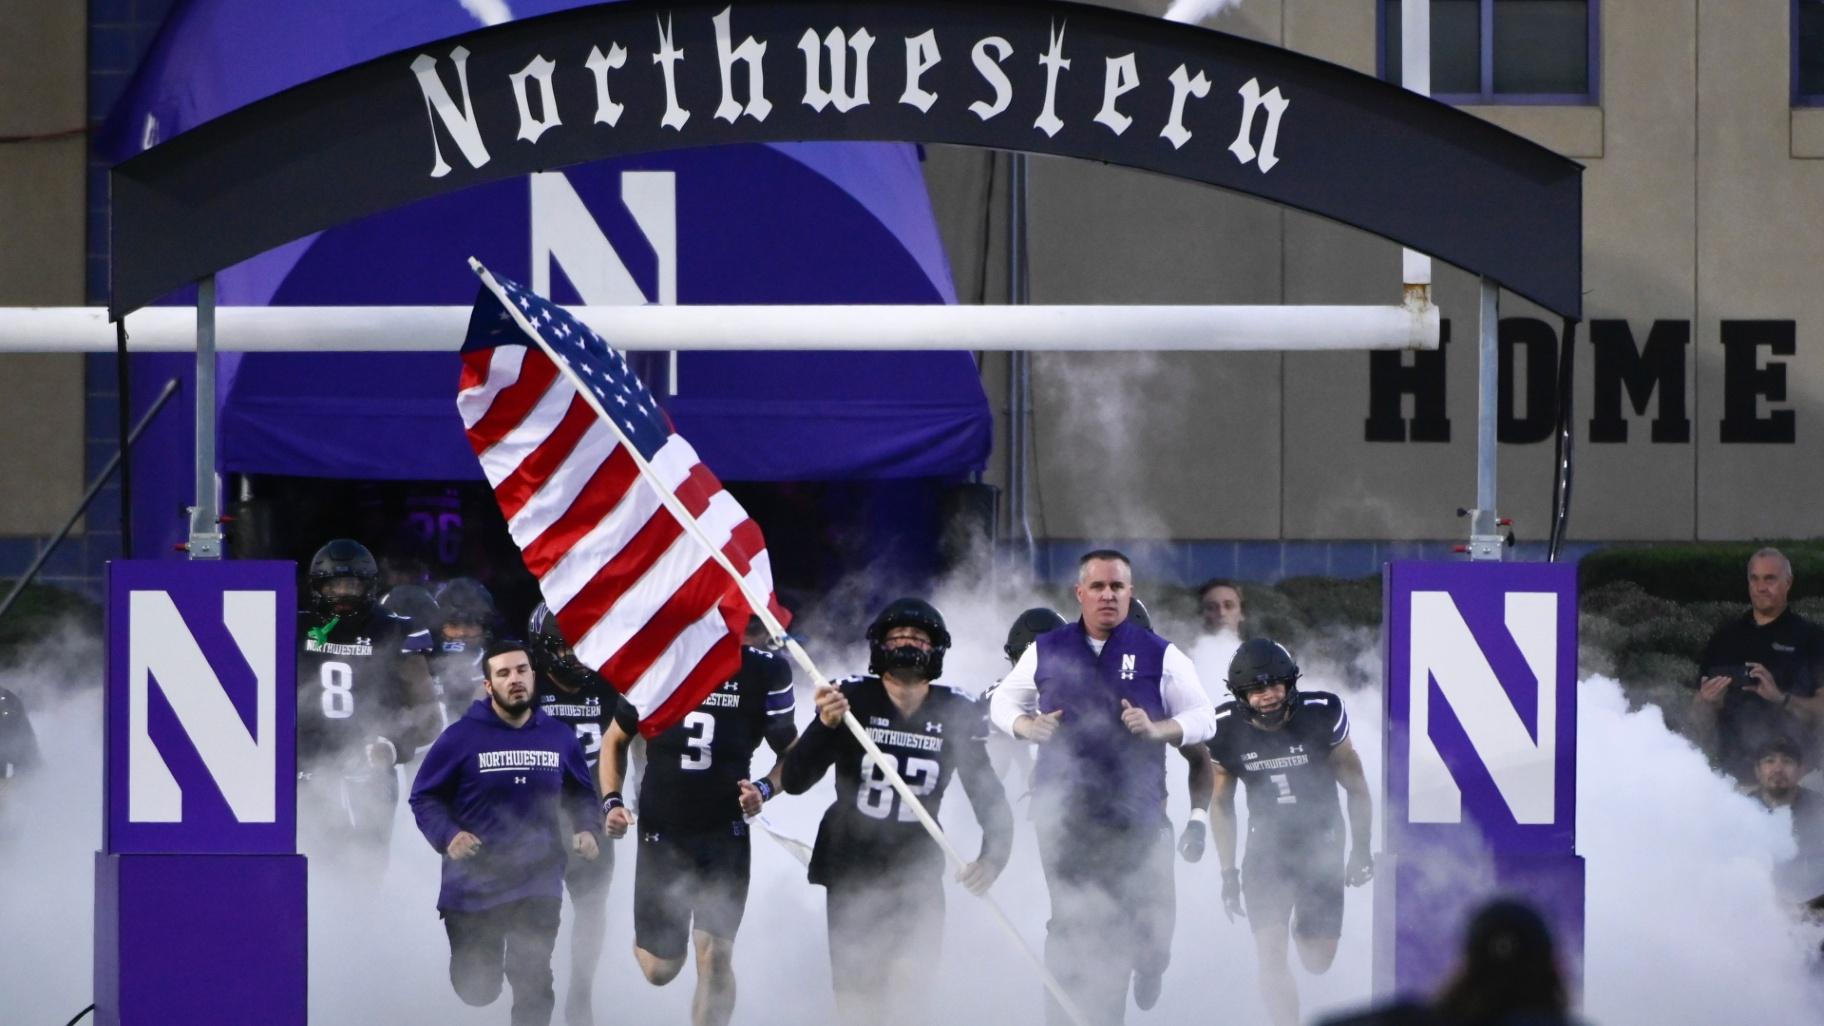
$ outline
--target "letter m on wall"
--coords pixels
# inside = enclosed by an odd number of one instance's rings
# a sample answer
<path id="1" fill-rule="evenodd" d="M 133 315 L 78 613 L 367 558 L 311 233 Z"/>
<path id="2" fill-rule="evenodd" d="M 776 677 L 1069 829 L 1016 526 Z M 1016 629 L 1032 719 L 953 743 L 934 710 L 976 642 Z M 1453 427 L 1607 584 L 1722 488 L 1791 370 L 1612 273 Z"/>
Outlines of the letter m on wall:
<path id="1" fill-rule="evenodd" d="M 193 563 L 132 561 L 110 564 L 108 573 L 107 846 L 108 853 L 289 853 L 295 850 L 295 594 L 292 564 L 259 562 Z"/>
<path id="2" fill-rule="evenodd" d="M 1389 842 L 1462 833 L 1475 836 L 1499 852 L 1569 852 L 1574 842 L 1576 770 L 1576 593 L 1574 568 L 1563 564 L 1391 563 L 1386 576 L 1387 789 Z"/>

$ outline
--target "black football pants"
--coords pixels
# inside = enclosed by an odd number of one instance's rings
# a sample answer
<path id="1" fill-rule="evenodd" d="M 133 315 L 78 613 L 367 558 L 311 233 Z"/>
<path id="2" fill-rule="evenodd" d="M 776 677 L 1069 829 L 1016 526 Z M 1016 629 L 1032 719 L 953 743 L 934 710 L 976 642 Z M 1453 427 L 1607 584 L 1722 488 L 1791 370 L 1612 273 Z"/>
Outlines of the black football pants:
<path id="1" fill-rule="evenodd" d="M 561 898 L 527 898 L 475 911 L 445 911 L 444 920 L 451 947 L 450 978 L 457 995 L 469 1006 L 488 1006 L 500 996 L 503 980 L 512 988 L 511 1026 L 549 1026 L 555 1002 L 552 966 L 552 956 L 559 925 Z"/>
<path id="2" fill-rule="evenodd" d="M 1175 925 L 1175 899 L 1171 826 L 1122 829 L 1097 820 L 1048 819 L 1037 822 L 1040 855 L 1052 904 L 1045 946 L 1045 963 L 1093 1026 L 1112 1026 L 1123 1022 L 1131 974 L 1162 974 L 1170 963 L 1170 947 Z M 1071 1020 L 1047 997 L 1047 1023 L 1067 1025 Z"/>

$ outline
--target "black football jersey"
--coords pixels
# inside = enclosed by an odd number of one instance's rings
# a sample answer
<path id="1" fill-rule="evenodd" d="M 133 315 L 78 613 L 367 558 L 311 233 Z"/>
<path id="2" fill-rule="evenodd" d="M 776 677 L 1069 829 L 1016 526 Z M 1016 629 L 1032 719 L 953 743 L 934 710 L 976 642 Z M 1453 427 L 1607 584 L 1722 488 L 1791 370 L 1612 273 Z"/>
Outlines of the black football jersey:
<path id="1" fill-rule="evenodd" d="M 317 613 L 300 612 L 298 622 L 297 717 L 299 766 L 306 768 L 353 754 L 377 736 L 393 740 L 402 758 L 410 754 L 412 698 L 401 675 L 403 661 L 422 657 L 432 647 L 429 633 L 405 619 L 376 608 L 368 613 L 332 619 L 325 630 Z"/>
<path id="2" fill-rule="evenodd" d="M 608 725 L 616 718 L 616 711 L 623 702 L 618 692 L 600 675 L 586 669 L 579 675 L 581 686 L 573 690 L 564 688 L 543 675 L 539 677 L 535 702 L 540 711 L 571 726 L 581 742 L 592 774 L 598 762 L 602 741 Z"/>
<path id="3" fill-rule="evenodd" d="M 902 716 L 879 677 L 863 676 L 836 682 L 850 702 L 851 710 L 930 814 L 936 817 L 951 777 L 959 775 L 985 835 L 981 857 L 1003 866 L 1011 847 L 1012 817 L 1005 793 L 990 764 L 980 734 L 981 711 L 975 701 L 947 687 L 933 684 L 922 704 L 909 716 Z M 834 765 L 836 800 L 822 818 L 810 866 L 810 881 L 823 884 L 851 870 L 877 874 L 889 867 L 911 866 L 941 869 L 944 855 L 845 725 L 831 728 L 814 719 L 786 757 L 783 781 L 788 792 L 803 793 Z"/>
<path id="4" fill-rule="evenodd" d="M 752 755 L 770 731 L 782 731 L 781 744 L 789 743 L 794 726 L 792 680 L 788 661 L 775 653 L 744 646 L 742 668 L 674 726 L 646 742 L 646 761 L 637 803 L 643 832 L 711 830 L 741 820 L 738 781 L 751 778 Z M 637 715 L 630 704 L 622 702 L 615 719 L 628 735 L 638 734 Z"/>
<path id="5" fill-rule="evenodd" d="M 1323 691 L 1299 691 L 1293 695 L 1294 711 L 1281 729 L 1269 730 L 1253 725 L 1235 700 L 1223 704 L 1216 710 L 1217 732 L 1207 745 L 1213 758 L 1225 771 L 1238 778 L 1246 791 L 1250 844 L 1255 838 L 1278 839 L 1306 837 L 1341 828 L 1342 821 L 1337 779 L 1330 761 L 1331 752 L 1349 736 L 1349 721 L 1340 697 Z"/>

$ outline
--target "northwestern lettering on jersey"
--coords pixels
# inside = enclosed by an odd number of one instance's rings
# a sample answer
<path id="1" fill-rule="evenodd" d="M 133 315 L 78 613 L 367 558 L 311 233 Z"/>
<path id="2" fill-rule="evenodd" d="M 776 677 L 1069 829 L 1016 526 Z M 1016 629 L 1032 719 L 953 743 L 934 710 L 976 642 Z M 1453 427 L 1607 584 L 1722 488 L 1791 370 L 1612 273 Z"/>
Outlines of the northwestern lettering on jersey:
<path id="1" fill-rule="evenodd" d="M 1308 755 L 1301 754 L 1267 759 L 1253 759 L 1244 762 L 1244 768 L 1249 771 L 1274 770 L 1307 765 L 1310 760 Z"/>
<path id="2" fill-rule="evenodd" d="M 941 751 L 944 746 L 944 737 L 873 727 L 869 727 L 868 734 L 877 745 L 898 747 L 926 751 Z"/>
<path id="3" fill-rule="evenodd" d="M 365 637 L 358 638 L 354 643 L 338 643 L 323 641 L 313 637 L 306 637 L 305 651 L 332 655 L 371 656 L 373 652 L 372 639 Z"/>
<path id="4" fill-rule="evenodd" d="M 510 750 L 477 753 L 478 769 L 485 771 L 539 769 L 557 770 L 561 765 L 559 752 L 542 750 Z"/>
<path id="5" fill-rule="evenodd" d="M 880 48 L 904 61 L 870 59 L 875 41 L 893 33 L 795 21 L 758 38 L 734 27 L 732 5 L 692 27 L 669 16 L 615 39 L 586 40 L 558 55 L 534 54 L 522 68 L 487 79 L 471 76 L 472 47 L 489 41 L 472 37 L 444 52 L 417 52 L 399 68 L 414 81 L 424 101 L 429 178 L 442 178 L 453 172 L 452 159 L 482 169 L 499 149 L 579 132 L 611 133 L 637 121 L 678 136 L 679 147 L 744 118 L 763 124 L 780 103 L 832 121 L 882 104 L 932 121 L 1026 117 L 1013 109 L 1038 108 L 1032 127 L 1052 139 L 1066 132 L 1090 132 L 1131 145 L 1185 151 L 1211 161 L 1233 161 L 1264 176 L 1277 166 L 1281 122 L 1294 102 L 1277 86 L 1253 76 L 1231 93 L 1216 94 L 1205 70 L 1149 53 L 1154 64 L 1142 64 L 1139 53 L 1098 52 L 1125 42 L 1068 35 L 1069 20 L 1051 22 L 1040 76 L 1022 75 L 1014 42 L 1023 26 L 1010 22 L 1000 35 L 936 24 Z M 1082 78 L 1104 98 L 1093 116 L 1086 105 L 1060 111 L 1060 94 Z M 478 109 L 496 93 L 513 95 L 514 120 L 483 119 Z M 678 45 L 687 31 L 713 28 L 715 50 Z M 687 108 L 687 96 L 719 96 L 715 110 Z M 794 62 L 803 75 L 767 80 L 767 67 L 783 70 Z M 900 83 L 905 87 L 896 98 L 872 87 Z M 802 58 L 764 59 L 796 48 Z M 635 77 L 656 65 L 658 82 Z M 1125 99 L 1144 84 L 1155 85 L 1136 99 Z M 750 25 L 763 20 L 744 11 Z"/>

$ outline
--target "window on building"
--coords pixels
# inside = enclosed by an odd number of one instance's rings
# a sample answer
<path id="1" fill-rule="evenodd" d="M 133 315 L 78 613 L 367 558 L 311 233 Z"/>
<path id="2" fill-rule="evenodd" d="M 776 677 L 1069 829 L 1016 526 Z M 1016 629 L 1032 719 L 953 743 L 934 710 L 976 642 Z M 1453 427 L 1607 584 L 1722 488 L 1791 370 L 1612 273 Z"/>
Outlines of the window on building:
<path id="1" fill-rule="evenodd" d="M 1793 0 L 1792 49 L 1793 104 L 1799 106 L 1824 106 L 1824 0 Z"/>
<path id="2" fill-rule="evenodd" d="M 1545 103 L 1586 104 L 1596 102 L 1597 0 L 1431 0 L 1432 96 L 1453 103 Z M 1381 77 L 1397 84 L 1401 81 L 1401 0 L 1380 0 Z M 1823 8 L 1824 0 L 1794 0 L 1802 6 Z"/>

